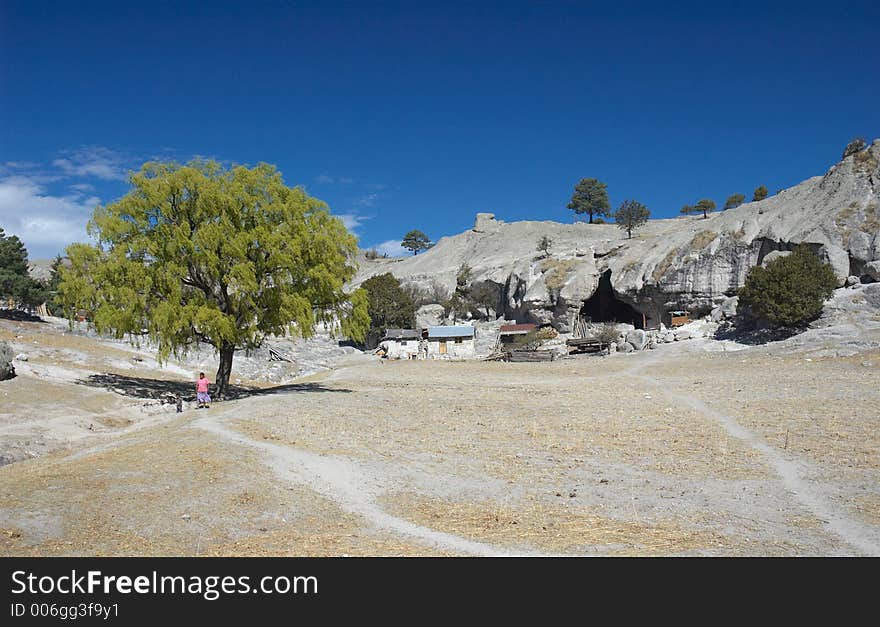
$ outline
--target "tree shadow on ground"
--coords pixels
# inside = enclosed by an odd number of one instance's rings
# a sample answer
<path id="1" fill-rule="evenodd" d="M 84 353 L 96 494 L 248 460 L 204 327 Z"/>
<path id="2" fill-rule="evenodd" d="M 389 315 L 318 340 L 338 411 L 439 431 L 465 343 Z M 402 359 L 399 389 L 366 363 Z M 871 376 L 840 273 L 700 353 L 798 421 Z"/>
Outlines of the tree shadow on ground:
<path id="1" fill-rule="evenodd" d="M 132 376 L 110 373 L 91 375 L 87 378 L 76 381 L 77 384 L 111 391 L 124 396 L 142 399 L 168 400 L 179 397 L 184 400 L 194 400 L 196 396 L 195 391 L 195 382 L 167 380 Z M 326 387 L 316 382 L 279 385 L 265 388 L 250 386 L 230 385 L 225 400 L 234 400 L 248 397 L 287 393 L 314 393 L 321 392 L 352 393 L 349 389 Z M 211 395 L 216 393 L 212 390 Z"/>
<path id="2" fill-rule="evenodd" d="M 0 319 L 15 321 L 46 323 L 46 321 L 39 317 L 18 309 L 12 309 L 0 308 Z"/>
<path id="3" fill-rule="evenodd" d="M 756 346 L 785 340 L 798 334 L 806 330 L 802 328 L 757 328 L 753 326 L 741 327 L 723 325 L 719 327 L 714 336 L 718 340 L 731 340 L 743 344 Z"/>

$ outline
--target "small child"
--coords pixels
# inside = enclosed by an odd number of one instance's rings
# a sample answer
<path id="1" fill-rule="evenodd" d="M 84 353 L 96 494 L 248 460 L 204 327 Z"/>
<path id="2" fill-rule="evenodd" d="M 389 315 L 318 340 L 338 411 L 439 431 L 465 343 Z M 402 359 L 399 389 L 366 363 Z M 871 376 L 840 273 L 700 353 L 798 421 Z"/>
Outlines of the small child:
<path id="1" fill-rule="evenodd" d="M 198 408 L 208 408 L 211 401 L 211 399 L 208 393 L 209 383 L 204 372 L 199 372 L 199 378 L 196 385 Z"/>

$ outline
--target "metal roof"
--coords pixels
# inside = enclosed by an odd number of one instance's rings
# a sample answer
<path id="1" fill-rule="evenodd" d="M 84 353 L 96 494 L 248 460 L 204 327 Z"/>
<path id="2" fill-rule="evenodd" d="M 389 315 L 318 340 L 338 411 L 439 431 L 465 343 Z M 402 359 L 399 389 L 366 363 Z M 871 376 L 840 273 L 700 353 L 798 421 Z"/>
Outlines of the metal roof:
<path id="1" fill-rule="evenodd" d="M 474 337 L 475 332 L 475 328 L 471 326 L 430 326 L 428 329 L 429 338 L 466 337 Z"/>
<path id="2" fill-rule="evenodd" d="M 393 339 L 397 340 L 412 339 L 418 339 L 422 336 L 419 331 L 412 329 L 387 329 L 383 339 Z"/>
<path id="3" fill-rule="evenodd" d="M 501 334 L 522 334 L 536 329 L 538 325 L 530 323 L 524 323 L 520 324 L 501 325 L 500 329 Z"/>

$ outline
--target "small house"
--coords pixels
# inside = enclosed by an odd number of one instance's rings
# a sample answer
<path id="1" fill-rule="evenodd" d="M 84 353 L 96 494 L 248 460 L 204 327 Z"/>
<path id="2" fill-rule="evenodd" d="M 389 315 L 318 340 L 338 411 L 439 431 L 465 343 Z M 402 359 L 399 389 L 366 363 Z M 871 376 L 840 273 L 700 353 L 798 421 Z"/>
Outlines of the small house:
<path id="1" fill-rule="evenodd" d="M 476 357 L 475 332 L 474 326 L 432 326 L 427 328 L 426 337 L 428 344 L 428 359 L 467 359 Z"/>
<path id="2" fill-rule="evenodd" d="M 511 344 L 516 342 L 518 338 L 537 330 L 537 324 L 526 323 L 524 324 L 514 324 L 502 325 L 500 328 L 500 340 L 503 345 Z"/>
<path id="3" fill-rule="evenodd" d="M 417 358 L 419 349 L 419 343 L 422 337 L 422 332 L 412 329 L 387 329 L 383 337 L 380 341 L 379 348 L 384 351 L 385 358 L 394 359 L 413 359 Z"/>

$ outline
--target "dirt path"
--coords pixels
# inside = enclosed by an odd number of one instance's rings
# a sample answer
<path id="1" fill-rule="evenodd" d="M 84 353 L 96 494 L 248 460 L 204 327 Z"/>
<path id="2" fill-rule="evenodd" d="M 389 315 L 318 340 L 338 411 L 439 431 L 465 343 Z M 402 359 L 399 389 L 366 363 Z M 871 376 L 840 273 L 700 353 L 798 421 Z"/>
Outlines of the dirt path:
<path id="1" fill-rule="evenodd" d="M 351 461 L 336 456 L 320 455 L 291 447 L 253 439 L 225 425 L 222 419 L 228 415 L 217 413 L 208 415 L 195 421 L 193 425 L 232 442 L 257 449 L 267 454 L 263 461 L 283 479 L 307 487 L 339 504 L 346 511 L 362 516 L 378 528 L 413 538 L 431 547 L 480 556 L 510 556 L 514 554 L 492 546 L 415 524 L 387 513 L 375 501 L 389 486 L 370 472 Z"/>
<path id="2" fill-rule="evenodd" d="M 817 517 L 830 532 L 861 553 L 873 556 L 880 555 L 880 535 L 876 530 L 853 519 L 828 499 L 817 484 L 804 478 L 809 469 L 806 463 L 784 457 L 777 448 L 770 445 L 759 435 L 744 427 L 733 417 L 711 408 L 695 396 L 673 392 L 659 378 L 641 372 L 647 367 L 659 361 L 658 355 L 652 355 L 629 368 L 626 373 L 654 386 L 667 398 L 699 412 L 721 425 L 727 433 L 764 455 L 794 499 Z"/>

